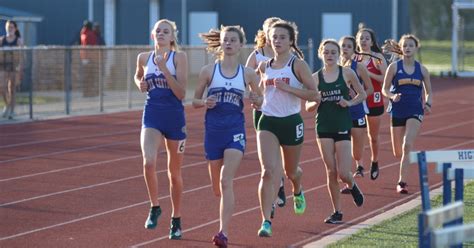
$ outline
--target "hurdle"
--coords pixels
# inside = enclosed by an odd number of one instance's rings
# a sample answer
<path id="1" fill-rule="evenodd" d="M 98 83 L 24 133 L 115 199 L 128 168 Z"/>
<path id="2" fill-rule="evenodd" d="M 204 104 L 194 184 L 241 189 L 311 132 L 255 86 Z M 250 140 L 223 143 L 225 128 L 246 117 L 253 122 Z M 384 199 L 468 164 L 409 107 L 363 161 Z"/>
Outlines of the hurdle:
<path id="1" fill-rule="evenodd" d="M 453 245 L 462 246 L 462 241 L 474 241 L 474 224 L 462 225 L 462 219 L 464 212 L 463 195 L 464 187 L 463 182 L 464 178 L 474 179 L 474 150 L 451 150 L 449 151 L 432 151 L 410 152 L 410 163 L 418 162 L 422 204 L 422 211 L 418 216 L 419 240 L 419 247 L 444 247 Z M 443 172 L 443 207 L 435 209 L 431 209 L 429 194 L 429 189 L 427 167 L 427 163 L 436 163 L 438 173 Z M 455 182 L 455 202 L 451 204 L 452 194 L 451 188 L 453 179 Z M 439 229 L 442 224 L 443 228 Z"/>

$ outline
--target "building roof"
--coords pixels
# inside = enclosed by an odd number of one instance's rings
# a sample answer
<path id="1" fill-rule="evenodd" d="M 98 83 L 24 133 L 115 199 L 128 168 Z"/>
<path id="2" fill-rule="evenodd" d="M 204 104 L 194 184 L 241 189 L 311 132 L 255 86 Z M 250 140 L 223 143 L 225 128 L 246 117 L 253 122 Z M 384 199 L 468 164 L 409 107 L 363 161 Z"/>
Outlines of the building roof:
<path id="1" fill-rule="evenodd" d="M 43 17 L 33 13 L 28 12 L 10 8 L 4 7 L 0 7 L 0 20 L 11 20 L 19 22 L 41 22 L 43 19 Z"/>

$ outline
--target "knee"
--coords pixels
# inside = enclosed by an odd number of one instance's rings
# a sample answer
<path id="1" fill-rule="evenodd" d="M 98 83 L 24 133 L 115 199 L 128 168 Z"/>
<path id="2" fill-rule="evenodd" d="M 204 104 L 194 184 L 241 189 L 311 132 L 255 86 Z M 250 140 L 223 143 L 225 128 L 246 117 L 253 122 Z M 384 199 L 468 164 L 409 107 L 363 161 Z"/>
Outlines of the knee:
<path id="1" fill-rule="evenodd" d="M 327 175 L 328 183 L 332 181 L 336 181 L 337 183 L 337 171 L 335 170 L 330 169 L 328 170 L 327 171 Z"/>
<path id="2" fill-rule="evenodd" d="M 274 176 L 275 172 L 274 169 L 264 168 L 261 173 L 261 178 L 265 180 L 272 180 L 270 179 Z"/>
<path id="3" fill-rule="evenodd" d="M 413 145 L 412 147 L 412 144 L 408 143 L 404 143 L 403 146 L 403 154 L 409 154 L 409 153 L 412 149 Z"/>
<path id="4" fill-rule="evenodd" d="M 225 177 L 222 177 L 220 180 L 221 187 L 223 191 L 228 189 L 233 187 L 232 186 L 233 180 L 229 178 Z"/>
<path id="5" fill-rule="evenodd" d="M 155 168 L 156 164 L 156 160 L 144 158 L 143 161 L 143 165 L 144 169 L 150 169 Z"/>
<path id="6" fill-rule="evenodd" d="M 182 178 L 180 173 L 174 173 L 168 172 L 168 177 L 171 185 L 177 185 L 182 183 Z"/>

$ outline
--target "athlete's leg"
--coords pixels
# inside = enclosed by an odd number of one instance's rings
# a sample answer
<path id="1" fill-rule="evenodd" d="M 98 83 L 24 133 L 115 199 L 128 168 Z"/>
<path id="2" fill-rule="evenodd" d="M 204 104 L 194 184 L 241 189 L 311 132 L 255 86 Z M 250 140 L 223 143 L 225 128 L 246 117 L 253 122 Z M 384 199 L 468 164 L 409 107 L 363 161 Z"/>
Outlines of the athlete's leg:
<path id="1" fill-rule="evenodd" d="M 229 223 L 231 218 L 234 211 L 234 201 L 233 180 L 235 176 L 237 170 L 241 162 L 243 155 L 242 151 L 235 149 L 226 149 L 224 152 L 224 163 L 221 170 L 220 185 L 221 194 L 220 209 L 220 230 L 227 236 Z"/>
<path id="2" fill-rule="evenodd" d="M 393 154 L 396 158 L 400 160 L 402 157 L 402 152 L 403 154 L 402 147 L 403 141 L 405 133 L 405 126 L 391 126 L 390 131 L 391 129 L 391 134 L 392 146 Z"/>
<path id="3" fill-rule="evenodd" d="M 401 159 L 401 163 L 400 174 L 399 182 L 406 182 L 405 179 L 406 174 L 407 176 L 409 165 L 409 160 L 410 152 L 413 148 L 415 140 L 418 134 L 419 130 L 421 126 L 421 122 L 419 120 L 412 118 L 411 118 L 407 120 L 403 144 L 403 154 Z"/>
<path id="4" fill-rule="evenodd" d="M 328 189 L 333 207 L 334 212 L 340 211 L 340 195 L 339 186 L 337 178 L 338 177 L 338 173 L 336 165 L 335 152 L 335 147 L 334 140 L 325 138 L 322 139 L 316 138 L 322 158 L 326 168 L 327 180 Z"/>
<path id="5" fill-rule="evenodd" d="M 259 158 L 261 165 L 261 177 L 259 185 L 259 197 L 261 213 L 263 220 L 270 220 L 271 209 L 276 195 L 276 187 L 275 189 L 276 182 L 280 174 L 278 174 L 276 167 L 278 164 L 277 154 L 280 153 L 280 147 L 279 142 L 276 136 L 272 133 L 268 131 L 262 130 L 257 132 L 257 142 Z"/>
<path id="6" fill-rule="evenodd" d="M 183 160 L 184 154 L 184 146 L 185 140 L 170 140 L 166 139 L 166 146 L 168 158 L 168 176 L 170 184 L 170 192 L 172 203 L 172 217 L 181 217 L 180 211 L 181 201 L 183 186 L 183 182 L 181 172 L 181 168 Z"/>
<path id="7" fill-rule="evenodd" d="M 141 133 L 140 139 L 143 159 L 143 168 L 144 176 L 147 187 L 149 198 L 152 206 L 159 206 L 158 193 L 158 187 L 156 171 L 157 166 L 156 163 L 157 158 L 157 154 L 162 138 L 162 134 L 157 130 L 153 128 L 142 128 Z"/>
<path id="8" fill-rule="evenodd" d="M 366 132 L 366 128 L 352 128 L 351 131 L 352 140 L 351 138 L 352 146 L 352 156 L 356 163 L 356 168 L 357 166 L 361 166 L 363 165 L 362 161 L 364 149 L 364 147 L 367 135 Z"/>
<path id="9" fill-rule="evenodd" d="M 283 162 L 285 173 L 288 178 L 292 184 L 294 194 L 298 194 L 302 191 L 301 184 L 301 179 L 303 171 L 299 165 L 302 144 L 291 146 L 282 146 L 283 150 Z"/>
<path id="10" fill-rule="evenodd" d="M 221 197 L 220 184 L 221 173 L 221 169 L 223 164 L 223 159 L 218 159 L 216 160 L 209 160 L 208 163 L 208 167 L 212 188 L 215 196 L 217 197 Z"/>
<path id="11" fill-rule="evenodd" d="M 381 117 L 379 116 L 367 116 L 367 125 L 369 134 L 369 138 L 371 151 L 371 160 L 372 162 L 376 162 L 378 161 L 379 147 L 379 133 L 380 129 Z"/>
<path id="12" fill-rule="evenodd" d="M 343 182 L 347 184 L 349 188 L 352 188 L 354 183 L 353 177 L 351 171 L 351 167 L 352 161 L 350 153 L 351 153 L 351 142 L 348 140 L 343 140 L 341 141 L 335 142 L 335 152 L 337 164 L 337 171 L 340 178 Z"/>

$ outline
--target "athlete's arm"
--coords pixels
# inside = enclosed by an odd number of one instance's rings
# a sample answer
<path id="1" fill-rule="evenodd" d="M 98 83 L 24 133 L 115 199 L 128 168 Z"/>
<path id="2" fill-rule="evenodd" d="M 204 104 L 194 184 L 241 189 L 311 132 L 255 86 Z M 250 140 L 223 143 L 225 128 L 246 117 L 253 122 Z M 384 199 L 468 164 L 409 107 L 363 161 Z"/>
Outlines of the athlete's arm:
<path id="1" fill-rule="evenodd" d="M 385 75 L 384 82 L 383 80 L 382 94 L 386 97 L 396 102 L 398 101 L 401 95 L 400 93 L 396 94 L 394 94 L 390 92 L 390 88 L 392 84 L 392 81 L 395 75 L 396 65 L 396 63 L 391 63 L 393 64 L 390 64 Z"/>
<path id="2" fill-rule="evenodd" d="M 319 101 L 320 97 L 319 93 L 316 89 L 315 83 L 308 66 L 304 61 L 299 59 L 295 59 L 294 63 L 294 67 L 295 75 L 302 83 L 306 89 L 300 89 L 292 87 L 285 83 L 275 79 L 275 87 L 292 94 L 304 100 L 311 101 Z"/>
<path id="3" fill-rule="evenodd" d="M 369 59 L 374 59 L 376 63 L 375 64 L 376 67 L 380 70 L 381 74 L 382 75 L 377 75 L 373 73 L 369 72 L 370 77 L 374 79 L 379 82 L 383 82 L 385 73 L 387 69 L 387 64 L 383 55 L 379 53 L 375 53 L 375 56 L 379 59 L 371 58 Z"/>
<path id="4" fill-rule="evenodd" d="M 211 80 L 211 75 L 214 64 L 210 64 L 203 67 L 200 72 L 198 80 L 198 84 L 195 90 L 194 97 L 192 104 L 194 108 L 200 108 L 205 106 L 209 108 L 213 108 L 215 106 L 216 102 L 214 98 L 213 97 L 209 97 L 205 99 L 203 99 L 203 95 L 206 88 L 210 82 Z"/>
<path id="5" fill-rule="evenodd" d="M 256 59 L 256 54 L 254 50 L 249 56 L 246 62 L 245 66 L 248 67 L 255 69 L 259 66 L 258 65 Z"/>
<path id="6" fill-rule="evenodd" d="M 319 99 L 319 101 L 306 101 L 305 106 L 306 111 L 311 112 L 315 110 L 316 110 L 317 106 L 320 101 L 322 99 Z M 312 76 L 313 80 L 315 82 L 315 86 L 317 90 L 319 83 L 319 79 L 317 73 L 314 73 Z M 318 93 L 320 96 L 319 92 Z"/>
<path id="7" fill-rule="evenodd" d="M 420 64 L 423 77 L 423 83 L 425 94 L 425 104 L 424 109 L 426 114 L 430 114 L 431 113 L 432 101 L 432 92 L 430 76 L 429 72 L 426 67 Z"/>
<path id="8" fill-rule="evenodd" d="M 253 108 L 258 108 L 262 106 L 263 100 L 262 93 L 258 84 L 258 76 L 255 72 L 255 71 L 250 68 L 245 67 L 245 80 L 249 86 L 250 90 L 249 99 L 251 100 Z"/>
<path id="9" fill-rule="evenodd" d="M 370 78 L 369 74 L 366 68 L 366 67 L 359 63 L 357 63 L 357 72 L 358 74 L 361 78 L 363 82 L 365 91 L 366 91 L 366 94 L 369 95 L 373 94 L 374 89 L 372 84 Z"/>
<path id="10" fill-rule="evenodd" d="M 338 104 L 343 107 L 349 107 L 357 104 L 363 101 L 367 96 L 362 86 L 359 81 L 358 77 L 352 69 L 344 67 L 341 67 L 343 71 L 343 76 L 344 80 L 348 85 L 348 87 L 352 86 L 356 93 L 356 95 L 352 100 L 348 101 L 344 99 L 341 99 Z"/>
<path id="11" fill-rule="evenodd" d="M 164 54 L 166 55 L 162 59 L 158 61 L 157 65 L 165 77 L 169 86 L 173 93 L 178 99 L 182 100 L 185 98 L 187 81 L 188 65 L 186 53 L 182 52 L 176 52 L 175 57 L 176 67 L 176 78 L 171 74 L 166 65 L 166 62 L 171 53 Z"/>
<path id="12" fill-rule="evenodd" d="M 143 52 L 145 53 L 140 53 L 137 58 L 136 71 L 134 77 L 134 81 L 141 93 L 145 92 L 148 90 L 148 86 L 146 82 L 145 80 L 144 82 L 144 68 L 143 68 L 150 54 L 149 52 Z"/>

